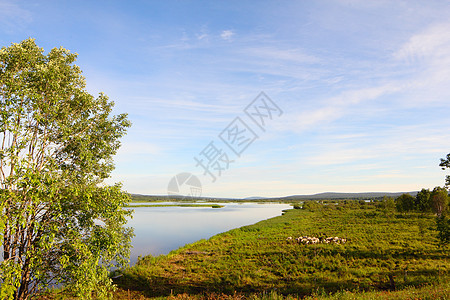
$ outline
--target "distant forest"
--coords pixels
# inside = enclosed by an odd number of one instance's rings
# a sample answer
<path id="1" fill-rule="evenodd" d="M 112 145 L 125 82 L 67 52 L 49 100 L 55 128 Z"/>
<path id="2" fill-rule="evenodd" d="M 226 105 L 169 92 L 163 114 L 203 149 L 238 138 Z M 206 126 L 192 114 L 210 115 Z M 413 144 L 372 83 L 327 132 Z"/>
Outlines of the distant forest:
<path id="1" fill-rule="evenodd" d="M 384 196 L 396 198 L 404 194 L 409 194 L 415 197 L 419 191 L 414 191 L 412 192 L 398 192 L 394 193 L 380 192 L 348 193 L 337 193 L 331 192 L 308 195 L 295 195 L 283 197 L 275 197 L 271 198 L 259 197 L 237 198 L 223 198 L 201 197 L 191 197 L 168 195 L 151 195 L 131 194 L 132 202 L 150 202 L 173 201 L 184 202 L 201 201 L 212 202 L 210 201 L 219 202 L 235 201 L 250 202 L 289 202 L 313 200 L 343 200 L 347 199 L 358 200 L 382 200 Z"/>

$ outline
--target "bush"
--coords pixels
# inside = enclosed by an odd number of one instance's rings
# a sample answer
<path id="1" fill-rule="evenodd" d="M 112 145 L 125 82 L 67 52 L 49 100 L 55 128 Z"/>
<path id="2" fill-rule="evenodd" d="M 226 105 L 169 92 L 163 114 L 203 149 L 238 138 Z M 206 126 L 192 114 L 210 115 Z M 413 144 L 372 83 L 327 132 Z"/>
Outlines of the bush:
<path id="1" fill-rule="evenodd" d="M 446 216 L 441 216 L 436 218 L 436 222 L 438 233 L 438 237 L 440 241 L 441 245 L 446 245 L 450 243 L 450 218 Z"/>

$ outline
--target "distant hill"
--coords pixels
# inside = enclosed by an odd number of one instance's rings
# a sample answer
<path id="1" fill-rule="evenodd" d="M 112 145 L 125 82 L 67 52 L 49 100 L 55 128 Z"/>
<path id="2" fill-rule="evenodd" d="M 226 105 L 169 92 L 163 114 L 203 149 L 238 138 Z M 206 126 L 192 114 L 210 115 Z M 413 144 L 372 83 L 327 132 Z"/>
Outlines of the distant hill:
<path id="1" fill-rule="evenodd" d="M 265 199 L 269 199 L 265 197 L 254 196 L 252 197 L 248 197 L 241 199 L 244 200 L 256 200 Z"/>
<path id="2" fill-rule="evenodd" d="M 352 193 L 343 193 L 329 192 L 307 195 L 295 195 L 283 197 L 272 197 L 268 198 L 264 197 L 250 197 L 238 199 L 236 198 L 227 198 L 201 197 L 195 198 L 178 196 L 156 195 L 151 195 L 131 194 L 131 197 L 134 202 L 145 202 L 168 201 L 214 201 L 218 202 L 223 201 L 251 201 L 255 202 L 284 201 L 289 202 L 293 201 L 314 200 L 334 200 L 355 199 L 360 200 L 377 199 L 381 199 L 386 196 L 395 198 L 405 193 L 409 194 L 415 197 L 419 191 L 413 191 L 411 192 L 374 192 Z"/>
<path id="3" fill-rule="evenodd" d="M 413 196 L 417 195 L 418 191 L 413 191 L 411 192 L 374 192 L 352 193 L 344 193 L 328 192 L 309 195 L 294 195 L 285 197 L 281 197 L 280 199 L 293 200 L 309 200 L 342 199 L 379 199 L 385 196 L 391 197 L 395 198 L 405 193 Z"/>

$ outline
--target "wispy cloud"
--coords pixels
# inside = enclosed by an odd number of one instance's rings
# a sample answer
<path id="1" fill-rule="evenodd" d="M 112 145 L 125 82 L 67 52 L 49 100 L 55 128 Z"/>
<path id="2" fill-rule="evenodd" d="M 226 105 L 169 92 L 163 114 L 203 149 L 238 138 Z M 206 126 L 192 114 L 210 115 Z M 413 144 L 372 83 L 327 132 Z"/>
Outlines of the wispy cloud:
<path id="1" fill-rule="evenodd" d="M 393 84 L 389 84 L 376 87 L 351 90 L 345 91 L 337 96 L 323 99 L 320 103 L 319 108 L 308 109 L 303 111 L 288 111 L 287 115 L 284 119 L 282 124 L 277 124 L 276 127 L 279 130 L 291 131 L 301 133 L 306 130 L 329 124 L 351 113 L 355 106 L 374 100 L 384 95 L 396 92 L 401 87 L 398 87 Z"/>
<path id="2" fill-rule="evenodd" d="M 363 161 L 367 161 L 368 159 L 372 159 L 377 157 L 376 155 L 371 153 L 365 147 L 357 149 L 350 147 L 338 149 L 334 143 L 333 149 L 322 153 L 318 155 L 314 156 L 308 158 L 308 164 L 315 166 L 322 165 L 326 166 L 330 166 L 338 164 L 343 164 L 354 163 Z"/>
<path id="3" fill-rule="evenodd" d="M 220 37 L 224 40 L 230 41 L 235 34 L 232 30 L 223 30 L 221 34 L 220 33 Z"/>
<path id="4" fill-rule="evenodd" d="M 123 144 L 119 150 L 119 152 L 122 156 L 126 156 L 143 155 L 141 154 L 150 155 L 159 154 L 161 151 L 160 146 L 147 142 L 142 142 L 130 141 L 124 144 Z"/>
<path id="5" fill-rule="evenodd" d="M 26 25 L 32 21 L 32 17 L 31 13 L 27 10 L 19 6 L 16 1 L 10 1 L 6 0 L 0 2 L 0 28 L 9 33 L 14 32 L 18 30 L 22 30 Z"/>
<path id="6" fill-rule="evenodd" d="M 266 60 L 279 60 L 284 61 L 288 63 L 317 63 L 321 60 L 317 57 L 306 53 L 302 50 L 297 48 L 292 49 L 288 48 L 287 49 L 265 46 L 267 47 L 253 47 L 245 48 L 242 52 L 247 55 L 255 57 L 262 58 Z"/>
<path id="7" fill-rule="evenodd" d="M 200 40 L 204 40 L 208 39 L 208 34 L 204 33 L 200 34 L 197 34 L 197 39 Z"/>
<path id="8" fill-rule="evenodd" d="M 233 113 L 237 113 L 243 108 L 232 105 L 210 104 L 209 103 L 192 100 L 184 99 L 161 99 L 157 98 L 149 99 L 147 97 L 147 103 L 151 104 L 151 107 L 154 108 L 157 106 L 170 107 L 175 107 L 181 110 L 191 110 L 200 112 L 200 111 L 213 113 L 228 114 Z M 142 102 L 145 99 L 141 99 Z"/>
<path id="9" fill-rule="evenodd" d="M 442 23 L 438 24 L 435 24 L 421 32 L 413 35 L 399 50 L 394 53 L 394 58 L 401 59 L 408 61 L 410 63 L 415 63 L 425 61 L 439 62 L 443 59 L 447 61 L 450 57 L 450 23 Z"/>
<path id="10" fill-rule="evenodd" d="M 403 91 L 408 97 L 404 99 L 405 105 L 410 106 L 426 106 L 441 105 L 448 102 L 450 95 L 450 89 L 448 88 L 450 80 L 450 23 L 438 23 L 430 26 L 412 35 L 398 50 L 394 52 L 393 56 L 399 63 L 398 67 L 409 70 L 410 76 L 404 79 L 405 86 L 403 87 Z"/>

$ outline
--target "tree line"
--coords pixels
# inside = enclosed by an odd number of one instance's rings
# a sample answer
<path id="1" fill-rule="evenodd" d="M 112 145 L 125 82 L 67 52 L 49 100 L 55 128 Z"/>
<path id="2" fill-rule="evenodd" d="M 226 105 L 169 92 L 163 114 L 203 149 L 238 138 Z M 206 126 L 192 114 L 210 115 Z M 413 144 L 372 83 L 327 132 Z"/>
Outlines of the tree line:
<path id="1" fill-rule="evenodd" d="M 450 198 L 448 190 L 444 187 L 440 187 L 439 186 L 431 190 L 423 188 L 415 197 L 409 194 L 403 194 L 395 199 L 391 197 L 384 197 L 381 206 L 389 217 L 396 211 L 402 213 L 410 212 L 433 213 L 436 215 L 436 228 L 438 231 L 438 237 L 442 245 L 446 245 L 450 243 L 450 220 L 449 216 L 450 210 Z"/>

